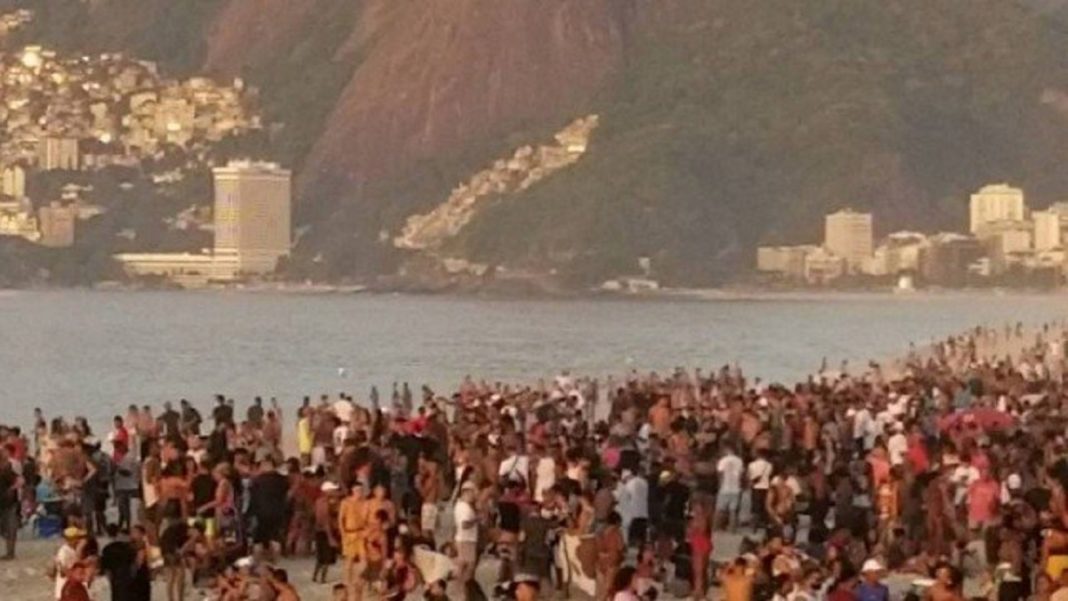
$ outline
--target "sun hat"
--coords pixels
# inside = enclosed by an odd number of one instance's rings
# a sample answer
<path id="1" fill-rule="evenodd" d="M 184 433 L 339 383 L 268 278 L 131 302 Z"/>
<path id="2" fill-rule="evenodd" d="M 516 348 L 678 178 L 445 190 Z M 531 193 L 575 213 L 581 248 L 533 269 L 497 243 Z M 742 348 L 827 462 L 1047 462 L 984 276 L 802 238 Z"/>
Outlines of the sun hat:
<path id="1" fill-rule="evenodd" d="M 872 558 L 865 561 L 862 567 L 861 573 L 878 572 L 884 571 L 884 568 L 880 562 L 876 559 Z"/>

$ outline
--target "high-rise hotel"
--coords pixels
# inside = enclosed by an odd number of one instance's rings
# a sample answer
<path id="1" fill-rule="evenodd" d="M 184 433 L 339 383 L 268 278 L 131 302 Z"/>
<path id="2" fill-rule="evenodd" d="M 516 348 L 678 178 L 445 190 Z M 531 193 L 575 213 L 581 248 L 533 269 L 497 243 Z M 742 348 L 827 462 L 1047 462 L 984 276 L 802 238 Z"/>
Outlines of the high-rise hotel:
<path id="1" fill-rule="evenodd" d="M 220 270 L 229 265 L 237 275 L 258 275 L 274 272 L 280 258 L 288 255 L 291 245 L 291 172 L 273 163 L 232 161 L 227 166 L 214 168 L 214 257 Z"/>
<path id="2" fill-rule="evenodd" d="M 289 254 L 291 245 L 291 172 L 273 163 L 246 161 L 231 161 L 227 166 L 214 168 L 214 248 L 200 253 L 122 253 L 114 256 L 131 276 L 161 276 L 184 286 L 201 286 L 212 281 L 223 282 L 270 274 L 276 270 L 279 260 Z"/>

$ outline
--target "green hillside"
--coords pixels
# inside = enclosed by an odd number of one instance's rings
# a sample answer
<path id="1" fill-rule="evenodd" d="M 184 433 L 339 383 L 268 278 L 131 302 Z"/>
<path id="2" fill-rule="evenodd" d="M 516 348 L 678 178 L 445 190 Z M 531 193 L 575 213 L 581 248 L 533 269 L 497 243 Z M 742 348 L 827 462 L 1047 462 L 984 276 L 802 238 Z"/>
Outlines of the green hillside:
<path id="1" fill-rule="evenodd" d="M 1068 152 L 1068 118 L 1041 100 L 1052 90 L 1067 89 L 1063 31 L 1022 4 L 1002 0 L 932 1 L 926 0 L 771 0 L 763 2 L 719 1 L 676 3 L 669 15 L 635 35 L 622 81 L 601 102 L 602 125 L 584 162 L 527 193 L 500 202 L 467 228 L 457 247 L 477 259 L 557 266 L 582 280 L 633 270 L 637 256 L 651 256 L 662 278 L 685 282 L 717 281 L 749 265 L 757 243 L 818 240 L 824 212 L 847 205 L 875 211 L 881 228 L 962 228 L 966 193 L 991 180 L 1009 180 L 1023 185 L 1040 200 L 1068 195 L 1068 173 L 1059 165 Z"/>

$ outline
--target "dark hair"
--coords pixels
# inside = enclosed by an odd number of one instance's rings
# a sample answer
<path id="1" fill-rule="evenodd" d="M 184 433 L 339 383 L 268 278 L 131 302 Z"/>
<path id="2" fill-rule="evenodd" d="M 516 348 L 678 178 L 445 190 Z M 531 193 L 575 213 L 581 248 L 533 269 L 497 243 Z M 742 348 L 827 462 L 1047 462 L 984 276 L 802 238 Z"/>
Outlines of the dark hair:
<path id="1" fill-rule="evenodd" d="M 617 572 L 611 584 L 609 591 L 610 596 L 614 595 L 629 588 L 636 574 L 636 568 L 632 566 L 624 566 Z"/>
<path id="2" fill-rule="evenodd" d="M 618 526 L 622 524 L 622 519 L 620 514 L 616 511 L 611 511 L 608 515 L 606 519 L 606 524 L 611 525 Z"/>

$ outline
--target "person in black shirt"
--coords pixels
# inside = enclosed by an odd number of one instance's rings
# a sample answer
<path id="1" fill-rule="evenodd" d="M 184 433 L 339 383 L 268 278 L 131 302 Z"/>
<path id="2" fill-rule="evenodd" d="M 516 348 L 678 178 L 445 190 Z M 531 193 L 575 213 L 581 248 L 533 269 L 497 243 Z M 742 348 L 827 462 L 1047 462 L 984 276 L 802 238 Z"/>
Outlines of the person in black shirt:
<path id="1" fill-rule="evenodd" d="M 259 554 L 266 552 L 269 558 L 276 556 L 281 551 L 285 530 L 288 504 L 286 502 L 289 490 L 289 480 L 278 471 L 274 459 L 269 457 L 260 463 L 260 472 L 252 481 L 249 488 L 249 504 L 248 515 L 255 521 L 253 540 L 255 551 Z"/>
<path id="2" fill-rule="evenodd" d="M 108 534 L 113 540 L 102 549 L 100 557 L 100 572 L 109 579 L 112 601 L 151 601 L 151 576 L 145 555 L 144 530 L 140 527 L 134 527 L 129 537 L 122 534 L 116 525 L 112 524 L 108 526 Z"/>
<path id="3" fill-rule="evenodd" d="M 654 514 L 659 517 L 661 528 L 670 539 L 680 541 L 684 539 L 686 526 L 685 513 L 691 492 L 689 487 L 680 481 L 673 471 L 667 470 L 660 475 L 660 482 L 658 488 L 658 509 Z"/>
<path id="4" fill-rule="evenodd" d="M 163 437 L 171 439 L 175 438 L 181 435 L 179 427 L 180 418 L 180 414 L 174 410 L 170 402 L 164 402 L 164 412 L 159 417 L 159 421 L 163 427 Z"/>
<path id="5" fill-rule="evenodd" d="M 197 436 L 200 436 L 200 427 L 202 422 L 202 418 L 200 414 L 185 398 L 180 401 L 181 422 L 181 426 L 183 430 Z"/>
<path id="6" fill-rule="evenodd" d="M 216 405 L 213 410 L 212 414 L 214 422 L 217 427 L 221 424 L 228 426 L 234 425 L 233 412 L 233 407 L 226 402 L 225 398 L 221 395 L 216 395 Z"/>
<path id="7" fill-rule="evenodd" d="M 206 458 L 200 464 L 197 469 L 197 473 L 193 478 L 191 484 L 191 490 L 193 498 L 193 511 L 199 514 L 200 508 L 210 504 L 214 500 L 216 488 L 216 483 L 212 473 L 213 464 Z M 208 510 L 207 515 L 201 515 L 198 517 L 210 517 L 214 510 Z"/>
<path id="8" fill-rule="evenodd" d="M 517 559 L 522 517 L 522 506 L 530 502 L 525 493 L 525 484 L 520 480 L 509 480 L 503 484 L 506 488 L 497 506 L 499 534 L 497 544 L 497 548 L 501 563 L 498 577 L 499 581 L 510 581 L 515 572 L 514 567 Z"/>
<path id="9" fill-rule="evenodd" d="M 247 419 L 250 424 L 257 428 L 261 427 L 263 423 L 264 411 L 262 398 L 257 396 L 254 400 L 254 403 L 247 409 Z"/>
<path id="10" fill-rule="evenodd" d="M 192 538 L 188 524 L 184 521 L 179 519 L 171 522 L 163 531 L 159 539 L 159 545 L 164 561 L 164 567 L 167 581 L 168 599 L 184 599 L 186 582 L 185 568 L 187 555 L 191 552 L 190 545 Z"/>
<path id="11" fill-rule="evenodd" d="M 214 463 L 228 462 L 229 456 L 228 430 L 230 426 L 225 422 L 217 422 L 214 429 L 208 438 L 206 449 L 208 458 Z"/>
<path id="12" fill-rule="evenodd" d="M 11 464 L 10 455 L 6 449 L 0 449 L 0 534 L 4 536 L 5 546 L 5 552 L 3 559 L 7 560 L 14 559 L 19 524 L 18 507 L 19 503 L 18 496 L 18 487 L 21 480 Z"/>

